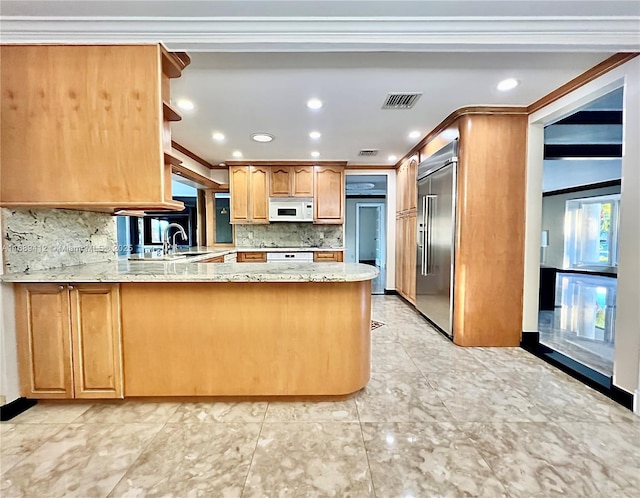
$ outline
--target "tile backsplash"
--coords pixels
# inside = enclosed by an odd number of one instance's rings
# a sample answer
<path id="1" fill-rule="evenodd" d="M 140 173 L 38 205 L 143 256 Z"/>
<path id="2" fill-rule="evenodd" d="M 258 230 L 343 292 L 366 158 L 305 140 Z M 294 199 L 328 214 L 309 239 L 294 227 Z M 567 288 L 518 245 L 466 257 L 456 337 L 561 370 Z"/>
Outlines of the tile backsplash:
<path id="1" fill-rule="evenodd" d="M 117 259 L 117 241 L 116 218 L 108 214 L 91 212 L 57 209 L 12 209 L 4 208 L 2 212 L 2 254 L 5 272 L 21 272 L 31 270 L 43 270 Z"/>
<path id="2" fill-rule="evenodd" d="M 343 247 L 343 225 L 316 225 L 309 223 L 274 223 L 266 225 L 235 225 L 235 245 L 239 247 L 288 247 Z"/>

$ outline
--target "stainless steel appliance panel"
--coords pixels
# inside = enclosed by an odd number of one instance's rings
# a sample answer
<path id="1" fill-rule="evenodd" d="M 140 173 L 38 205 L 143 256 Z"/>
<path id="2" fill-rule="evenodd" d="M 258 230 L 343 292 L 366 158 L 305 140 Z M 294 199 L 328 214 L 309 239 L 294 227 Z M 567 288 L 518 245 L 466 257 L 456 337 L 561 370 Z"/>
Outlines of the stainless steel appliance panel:
<path id="1" fill-rule="evenodd" d="M 416 292 L 416 308 L 446 333 L 452 336 L 452 301 L 454 250 L 455 208 L 455 187 L 457 162 L 450 158 L 443 161 L 440 168 L 430 168 L 429 174 L 418 181 L 417 251 Z"/>

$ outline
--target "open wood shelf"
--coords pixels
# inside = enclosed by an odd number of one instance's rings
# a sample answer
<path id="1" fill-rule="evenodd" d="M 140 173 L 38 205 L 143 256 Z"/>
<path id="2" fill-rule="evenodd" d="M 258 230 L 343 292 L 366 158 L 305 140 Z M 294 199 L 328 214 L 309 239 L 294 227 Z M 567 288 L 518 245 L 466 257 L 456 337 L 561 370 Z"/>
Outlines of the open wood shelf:
<path id="1" fill-rule="evenodd" d="M 183 117 L 172 107 L 167 102 L 163 102 L 163 116 L 166 121 L 172 122 L 181 121 Z"/>
<path id="2" fill-rule="evenodd" d="M 178 165 L 178 166 L 182 164 L 182 160 L 170 153 L 171 152 L 164 151 L 164 158 L 165 164 Z"/>

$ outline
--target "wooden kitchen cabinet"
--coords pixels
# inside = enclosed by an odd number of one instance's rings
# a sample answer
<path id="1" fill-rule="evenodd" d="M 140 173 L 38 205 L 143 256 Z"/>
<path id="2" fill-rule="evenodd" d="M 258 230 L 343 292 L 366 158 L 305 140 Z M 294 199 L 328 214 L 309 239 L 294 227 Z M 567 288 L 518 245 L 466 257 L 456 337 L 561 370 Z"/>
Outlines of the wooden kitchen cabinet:
<path id="1" fill-rule="evenodd" d="M 70 285 L 48 284 L 16 284 L 16 327 L 21 389 L 23 396 L 34 398 L 123 398 L 121 331 L 119 284 L 88 284 Z"/>
<path id="2" fill-rule="evenodd" d="M 313 257 L 314 262 L 343 262 L 343 251 L 315 251 L 314 254 L 314 259 Z"/>
<path id="3" fill-rule="evenodd" d="M 285 166 L 279 165 L 269 167 L 270 175 L 270 191 L 269 195 L 272 197 L 311 197 L 314 195 L 313 190 L 313 166 Z"/>
<path id="4" fill-rule="evenodd" d="M 266 262 L 267 260 L 266 256 L 266 252 L 256 251 L 258 252 L 237 252 L 237 263 L 256 262 Z"/>
<path id="5" fill-rule="evenodd" d="M 344 172 L 344 166 L 314 166 L 314 223 L 323 224 L 342 224 L 344 220 L 345 175 Z"/>
<path id="6" fill-rule="evenodd" d="M 418 156 L 414 155 L 401 163 L 397 171 L 397 207 L 396 212 L 403 213 L 407 211 L 415 210 L 417 205 L 417 174 Z"/>
<path id="7" fill-rule="evenodd" d="M 124 209 L 149 210 L 182 210 L 185 205 L 171 199 L 171 169 L 181 161 L 172 154 L 170 122 L 180 120 L 180 115 L 170 106 L 170 79 L 178 77 L 190 61 L 186 53 L 171 54 L 158 44 L 148 45 L 4 45 L 0 47 L 0 83 L 2 87 L 0 125 L 2 147 L 0 153 L 0 205 L 8 207 L 48 207 L 113 212 Z"/>
<path id="8" fill-rule="evenodd" d="M 229 166 L 229 178 L 231 205 L 230 222 L 238 224 L 263 223 L 269 223 L 268 215 L 269 172 L 267 167 L 263 166 Z"/>
<path id="9" fill-rule="evenodd" d="M 416 213 L 410 213 L 396 218 L 396 290 L 404 297 L 411 302 L 415 304 L 416 278 Z"/>

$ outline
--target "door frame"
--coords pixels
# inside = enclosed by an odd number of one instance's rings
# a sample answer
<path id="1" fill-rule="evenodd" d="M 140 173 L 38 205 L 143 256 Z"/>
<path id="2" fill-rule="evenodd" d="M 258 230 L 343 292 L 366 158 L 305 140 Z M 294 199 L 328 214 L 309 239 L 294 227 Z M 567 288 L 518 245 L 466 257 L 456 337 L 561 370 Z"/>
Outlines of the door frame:
<path id="1" fill-rule="evenodd" d="M 379 258 L 381 268 L 386 269 L 386 253 L 385 249 L 386 241 L 385 220 L 386 216 L 385 209 L 385 203 L 381 202 L 368 202 L 362 201 L 355 204 L 356 215 L 355 220 L 355 255 L 356 263 L 359 262 L 359 256 L 360 242 L 359 238 L 360 232 L 360 208 L 377 208 L 378 212 L 378 227 L 381 240 L 379 246 L 379 250 L 380 254 L 375 255 Z"/>

